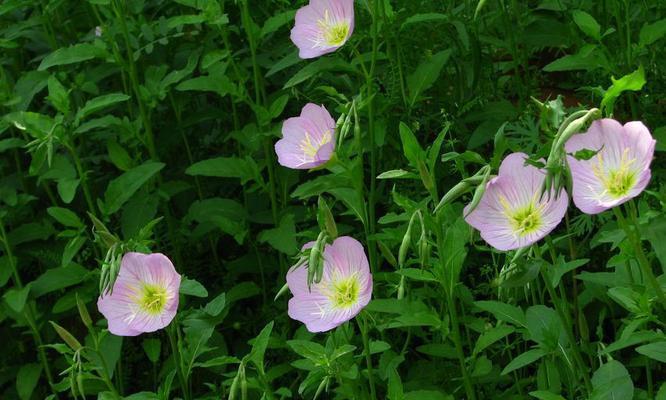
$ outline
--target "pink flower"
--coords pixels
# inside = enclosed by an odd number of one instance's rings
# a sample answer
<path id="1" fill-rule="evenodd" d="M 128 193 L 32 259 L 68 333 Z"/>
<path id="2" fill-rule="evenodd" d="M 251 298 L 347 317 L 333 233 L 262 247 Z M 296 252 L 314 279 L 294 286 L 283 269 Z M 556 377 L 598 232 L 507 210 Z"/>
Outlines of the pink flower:
<path id="1" fill-rule="evenodd" d="M 506 251 L 529 246 L 549 234 L 561 221 L 566 211 L 568 204 L 568 197 L 566 191 L 562 190 L 556 198 L 554 190 L 541 196 L 541 190 L 545 177 L 545 172 L 531 165 L 525 165 L 526 154 L 521 153 L 512 153 L 505 158 L 500 167 L 498 176 L 489 181 L 484 194 L 479 204 L 465 219 L 470 225 L 479 230 L 482 238 L 496 249 Z M 469 209 L 469 204 L 465 209 L 465 215 Z"/>
<path id="2" fill-rule="evenodd" d="M 98 308 L 108 321 L 108 328 L 111 333 L 120 336 L 136 336 L 146 332 L 153 332 L 167 326 L 175 316 L 178 308 L 181 277 L 176 271 L 171 261 L 164 255 L 159 253 L 145 254 L 130 252 L 123 256 L 120 269 L 111 294 L 102 294 L 97 301 Z"/>
<path id="3" fill-rule="evenodd" d="M 295 19 L 295 25 L 291 32 L 291 40 L 299 49 L 299 57 L 303 59 L 315 58 L 334 51 L 346 43 L 354 28 L 354 0 L 311 0 L 309 4 L 298 10 Z"/>
<path id="4" fill-rule="evenodd" d="M 624 126 L 612 119 L 595 120 L 586 133 L 572 136 L 565 145 L 566 153 L 573 153 L 585 149 L 599 152 L 588 160 L 578 160 L 571 155 L 567 157 L 573 181 L 573 202 L 583 213 L 596 214 L 621 204 L 639 195 L 647 186 L 651 177 L 650 165 L 652 160 L 656 143 L 645 124 L 638 121 L 628 122 Z"/>
<path id="5" fill-rule="evenodd" d="M 278 156 L 278 162 L 283 166 L 294 169 L 310 169 L 326 163 L 331 157 L 335 147 L 335 122 L 325 107 L 309 103 L 302 110 L 300 116 L 287 119 L 284 123 L 282 129 L 283 138 L 275 144 L 275 150 Z"/>
<path id="6" fill-rule="evenodd" d="M 322 280 L 318 283 L 314 283 L 308 288 L 307 275 L 307 264 L 294 267 L 287 273 L 287 284 L 293 295 L 288 304 L 288 314 L 291 318 L 305 323 L 309 332 L 322 332 L 330 330 L 355 317 L 369 302 L 371 298 L 373 284 L 367 258 L 362 245 L 352 237 L 338 237 L 331 245 L 327 245 L 324 251 L 324 262 Z M 312 242 L 304 247 L 312 247 Z"/>

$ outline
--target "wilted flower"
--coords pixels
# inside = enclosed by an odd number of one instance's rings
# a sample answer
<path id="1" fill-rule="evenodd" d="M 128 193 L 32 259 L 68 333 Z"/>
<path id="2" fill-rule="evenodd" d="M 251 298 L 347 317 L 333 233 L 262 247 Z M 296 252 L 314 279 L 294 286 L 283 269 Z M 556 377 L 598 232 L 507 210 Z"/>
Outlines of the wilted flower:
<path id="1" fill-rule="evenodd" d="M 307 264 L 293 267 L 287 274 L 287 284 L 293 295 L 288 304 L 288 316 L 305 324 L 309 332 L 322 332 L 330 330 L 355 317 L 369 302 L 371 298 L 373 284 L 367 258 L 362 244 L 353 238 L 345 236 L 336 239 L 331 245 L 327 245 L 324 251 L 324 262 L 322 280 L 318 283 L 313 283 L 309 288 L 308 283 Z M 304 247 L 312 246 L 312 243 Z"/>
<path id="2" fill-rule="evenodd" d="M 564 216 L 568 205 L 568 197 L 564 189 L 556 196 L 554 190 L 541 196 L 541 190 L 545 177 L 545 172 L 531 165 L 525 165 L 526 154 L 521 153 L 512 153 L 505 158 L 500 167 L 498 176 L 489 181 L 477 207 L 468 214 L 470 206 L 465 207 L 466 220 L 470 225 L 479 230 L 482 238 L 497 250 L 511 250 L 529 246 L 549 234 L 560 222 Z"/>
<path id="3" fill-rule="evenodd" d="M 155 331 L 166 327 L 172 320 L 176 314 L 179 301 L 178 297 L 181 277 L 176 271 L 171 261 L 164 255 L 159 253 L 145 254 L 130 252 L 123 256 L 119 273 L 112 290 L 111 294 L 102 293 L 97 301 L 98 308 L 108 321 L 108 328 L 111 333 L 120 336 L 136 336 L 142 333 Z"/>
<path id="4" fill-rule="evenodd" d="M 303 59 L 315 58 L 334 51 L 346 43 L 354 28 L 354 0 L 311 0 L 309 4 L 296 12 L 295 25 L 291 32 L 291 40 L 299 49 L 299 56 Z"/>
<path id="5" fill-rule="evenodd" d="M 573 201 L 580 210 L 588 214 L 596 214 L 621 204 L 639 195 L 647 186 L 651 177 L 650 165 L 652 160 L 656 143 L 645 124 L 638 121 L 628 122 L 623 126 L 613 118 L 594 121 L 586 133 L 572 136 L 565 145 L 566 152 L 571 154 L 567 156 L 573 182 Z M 597 152 L 586 159 L 577 159 L 572 155 L 583 150 Z"/>
<path id="6" fill-rule="evenodd" d="M 284 123 L 282 129 L 283 138 L 275 144 L 275 150 L 278 156 L 278 162 L 283 166 L 294 169 L 310 169 L 326 163 L 331 157 L 335 147 L 335 122 L 324 106 L 309 103 L 302 110 L 300 116 L 287 119 Z"/>

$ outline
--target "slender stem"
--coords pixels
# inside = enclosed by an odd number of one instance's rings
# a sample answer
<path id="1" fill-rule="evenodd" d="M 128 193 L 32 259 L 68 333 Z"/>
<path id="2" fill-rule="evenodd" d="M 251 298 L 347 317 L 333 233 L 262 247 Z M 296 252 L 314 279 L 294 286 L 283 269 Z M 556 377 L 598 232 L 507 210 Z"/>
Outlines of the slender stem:
<path id="1" fill-rule="evenodd" d="M 376 66 L 378 50 L 378 29 L 380 9 L 380 5 L 384 2 L 379 0 L 373 0 L 372 23 L 372 51 L 370 69 L 366 77 L 366 85 L 368 101 L 367 107 L 368 127 L 370 142 L 370 192 L 368 198 L 368 215 L 369 231 L 372 236 L 375 232 L 375 216 L 377 161 L 375 141 L 376 131 L 375 133 L 374 96 L 374 84 L 373 84 Z M 374 240 L 368 241 L 370 261 L 372 271 L 376 271 L 377 267 L 376 244 Z M 383 9 L 381 13 L 384 14 Z"/>
<path id="2" fill-rule="evenodd" d="M 370 392 L 371 400 L 377 400 L 374 380 L 374 376 L 372 363 L 372 359 L 370 351 L 369 339 L 368 334 L 368 323 L 366 318 L 364 314 L 361 314 L 357 320 L 362 336 L 366 361 L 368 372 L 368 379 L 370 388 Z"/>
<path id="3" fill-rule="evenodd" d="M 577 341 L 573 334 L 573 327 L 568 313 L 563 306 L 561 300 L 557 294 L 553 286 L 548 269 L 543 266 L 540 270 L 544 283 L 561 322 L 564 326 L 565 331 L 571 347 L 571 351 L 573 355 L 575 366 L 584 381 L 586 389 L 589 395 L 592 391 L 592 387 L 589 375 L 582 358 L 577 345 Z M 540 249 L 538 245 L 533 246 L 537 257 L 541 258 Z"/>
<path id="4" fill-rule="evenodd" d="M 449 315 L 451 323 L 451 332 L 459 363 L 462 375 L 464 388 L 467 396 L 467 400 L 476 400 L 476 393 L 472 384 L 471 377 L 467 369 L 465 353 L 462 344 L 460 332 L 460 323 L 458 317 L 456 306 L 455 286 L 457 286 L 458 276 L 448 276 L 444 275 L 440 280 L 444 291 L 447 302 Z M 445 274 L 451 271 L 446 264 L 446 254 L 444 243 L 444 222 L 437 216 L 435 221 L 438 253 L 442 270 Z"/>
<path id="5" fill-rule="evenodd" d="M 178 342 L 174 332 L 177 327 L 175 322 L 172 322 L 166 329 L 168 336 L 171 348 L 172 354 L 174 358 L 174 363 L 176 364 L 177 372 L 181 386 L 182 393 L 185 400 L 190 400 L 191 398 L 188 390 L 189 386 L 185 375 L 183 371 L 183 367 L 179 349 L 178 348 Z"/>
<path id="6" fill-rule="evenodd" d="M 633 232 L 622 212 L 618 207 L 614 207 L 613 211 L 619 224 L 624 231 L 628 239 L 634 248 L 635 255 L 637 259 L 642 272 L 652 287 L 663 306 L 666 307 L 666 296 L 661 286 L 657 280 L 652 270 L 648 259 L 641 244 L 638 223 L 635 218 L 635 217 L 631 219 L 637 232 Z"/>
<path id="7" fill-rule="evenodd" d="M 145 144 L 151 158 L 156 161 L 159 159 L 157 155 L 154 143 L 154 137 L 149 113 L 141 97 L 140 86 L 137 74 L 137 70 L 132 51 L 129 38 L 129 33 L 126 22 L 126 16 L 124 12 L 124 7 L 121 9 L 120 5 L 116 5 L 115 10 L 116 14 L 121 26 L 127 53 L 127 61 L 129 68 L 130 79 L 143 124 L 146 136 L 145 139 Z M 122 1 L 126 0 L 118 0 Z"/>
<path id="8" fill-rule="evenodd" d="M 37 348 L 39 358 L 46 375 L 47 381 L 55 398 L 59 398 L 57 389 L 55 387 L 53 377 L 48 360 L 45 353 L 41 336 L 36 323 L 33 308 L 34 305 L 32 301 L 24 306 L 23 312 L 32 334 Z M 14 284 L 20 291 L 24 288 L 19 274 L 13 254 L 2 219 L 0 217 L 0 236 L 13 276 Z"/>
<path id="9" fill-rule="evenodd" d="M 81 181 L 81 185 L 84 193 L 84 195 L 89 212 L 95 216 L 97 216 L 96 209 L 93 201 L 90 189 L 86 171 L 83 167 L 81 160 L 73 146 L 69 143 L 66 143 L 65 146 L 70 153 L 74 162 L 76 169 Z"/>

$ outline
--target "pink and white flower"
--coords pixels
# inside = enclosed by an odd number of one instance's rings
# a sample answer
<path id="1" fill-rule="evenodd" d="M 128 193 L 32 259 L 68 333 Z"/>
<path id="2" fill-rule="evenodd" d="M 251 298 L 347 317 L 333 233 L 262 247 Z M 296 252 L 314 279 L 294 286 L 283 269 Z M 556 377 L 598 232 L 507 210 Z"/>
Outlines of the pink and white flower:
<path id="1" fill-rule="evenodd" d="M 335 148 L 335 122 L 324 106 L 309 103 L 302 110 L 300 116 L 287 119 L 284 123 L 282 129 L 283 138 L 275 144 L 275 150 L 280 164 L 286 167 L 294 169 L 309 169 L 317 167 L 327 162 L 331 157 Z"/>
<path id="2" fill-rule="evenodd" d="M 571 155 L 567 156 L 573 182 L 573 202 L 583 213 L 596 214 L 621 204 L 639 195 L 647 186 L 651 177 L 650 167 L 656 144 L 647 127 L 640 121 L 627 122 L 624 126 L 614 119 L 595 120 L 586 133 L 572 136 L 565 145 L 566 152 L 573 154 L 581 150 L 598 151 L 593 157 L 587 160 L 578 160 Z"/>
<path id="3" fill-rule="evenodd" d="M 525 165 L 527 155 L 520 153 L 512 153 L 505 158 L 500 167 L 498 176 L 488 182 L 483 196 L 477 207 L 468 215 L 469 205 L 465 208 L 465 220 L 480 232 L 482 238 L 496 249 L 504 251 L 525 247 L 537 242 L 551 232 L 561 221 L 565 214 L 568 204 L 568 196 L 564 189 L 556 196 L 554 190 L 541 196 L 541 189 L 546 176 L 544 171 L 531 165 Z"/>
<path id="4" fill-rule="evenodd" d="M 322 332 L 330 330 L 353 318 L 369 303 L 372 293 L 373 283 L 367 258 L 362 244 L 352 237 L 338 237 L 332 244 L 325 247 L 323 273 L 321 281 L 308 287 L 308 277 L 307 264 L 292 267 L 287 274 L 287 284 L 293 296 L 289 301 L 288 308 L 288 314 L 291 318 L 305 323 L 307 329 L 311 332 Z M 304 247 L 312 247 L 312 242 Z"/>
<path id="5" fill-rule="evenodd" d="M 315 58 L 334 51 L 343 46 L 352 34 L 354 27 L 354 0 L 311 0 L 309 4 L 298 10 L 295 19 L 295 25 L 291 32 L 291 40 L 299 49 L 299 57 L 303 59 Z"/>
<path id="6" fill-rule="evenodd" d="M 98 308 L 108 321 L 108 329 L 112 334 L 120 336 L 135 336 L 148 332 L 154 332 L 167 326 L 175 316 L 178 308 L 181 277 L 176 271 L 171 261 L 164 255 L 159 253 L 145 254 L 130 252 L 123 256 L 119 273 L 110 294 L 101 294 L 97 302 Z"/>

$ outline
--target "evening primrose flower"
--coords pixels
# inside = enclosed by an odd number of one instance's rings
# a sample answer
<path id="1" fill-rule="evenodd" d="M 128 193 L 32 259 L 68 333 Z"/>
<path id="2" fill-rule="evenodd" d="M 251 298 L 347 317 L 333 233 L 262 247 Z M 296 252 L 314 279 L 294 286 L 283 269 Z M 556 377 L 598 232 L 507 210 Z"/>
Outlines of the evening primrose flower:
<path id="1" fill-rule="evenodd" d="M 309 4 L 298 10 L 295 17 L 295 25 L 291 32 L 291 40 L 299 49 L 299 57 L 303 59 L 315 58 L 334 51 L 346 43 L 354 28 L 354 0 L 311 0 Z"/>
<path id="2" fill-rule="evenodd" d="M 473 211 L 469 212 L 469 204 L 465 209 L 465 220 L 480 232 L 482 238 L 496 249 L 504 251 L 525 247 L 537 242 L 551 232 L 560 222 L 564 216 L 568 205 L 568 196 L 564 189 L 556 196 L 554 190 L 541 196 L 541 190 L 545 177 L 544 171 L 531 165 L 525 165 L 526 155 L 522 153 L 512 153 L 505 158 L 500 167 L 498 176 L 490 180 L 478 205 Z"/>
<path id="3" fill-rule="evenodd" d="M 324 106 L 309 103 L 302 110 L 300 116 L 287 119 L 284 123 L 282 129 L 283 138 L 275 144 L 275 150 L 278 156 L 278 162 L 283 166 L 294 169 L 309 169 L 317 167 L 327 162 L 332 156 L 335 146 L 335 122 Z"/>
<path id="4" fill-rule="evenodd" d="M 120 336 L 136 336 L 146 332 L 153 332 L 167 326 L 175 316 L 178 308 L 181 277 L 176 271 L 171 261 L 164 255 L 159 253 L 145 254 L 130 252 L 123 256 L 118 276 L 110 294 L 101 293 L 97 303 L 98 308 L 108 321 L 108 329 L 112 334 Z"/>
<path id="5" fill-rule="evenodd" d="M 640 121 L 627 122 L 623 127 L 618 121 L 611 119 L 604 119 L 593 122 L 586 133 L 572 136 L 565 145 L 565 150 L 570 153 L 567 157 L 573 181 L 573 202 L 583 213 L 596 214 L 621 204 L 639 195 L 647 186 L 651 177 L 650 167 L 656 144 L 647 127 Z M 578 160 L 571 155 L 582 150 L 589 150 L 598 152 L 587 160 Z"/>
<path id="6" fill-rule="evenodd" d="M 324 260 L 322 280 L 308 287 L 308 277 L 307 264 L 292 267 L 287 274 L 287 284 L 293 296 L 288 302 L 288 314 L 291 318 L 305 323 L 307 330 L 311 332 L 322 332 L 330 330 L 355 317 L 370 302 L 373 284 L 368 262 L 364 249 L 361 243 L 351 237 L 345 236 L 336 239 L 331 245 L 327 245 L 323 253 Z M 303 248 L 312 247 L 312 242 Z"/>

